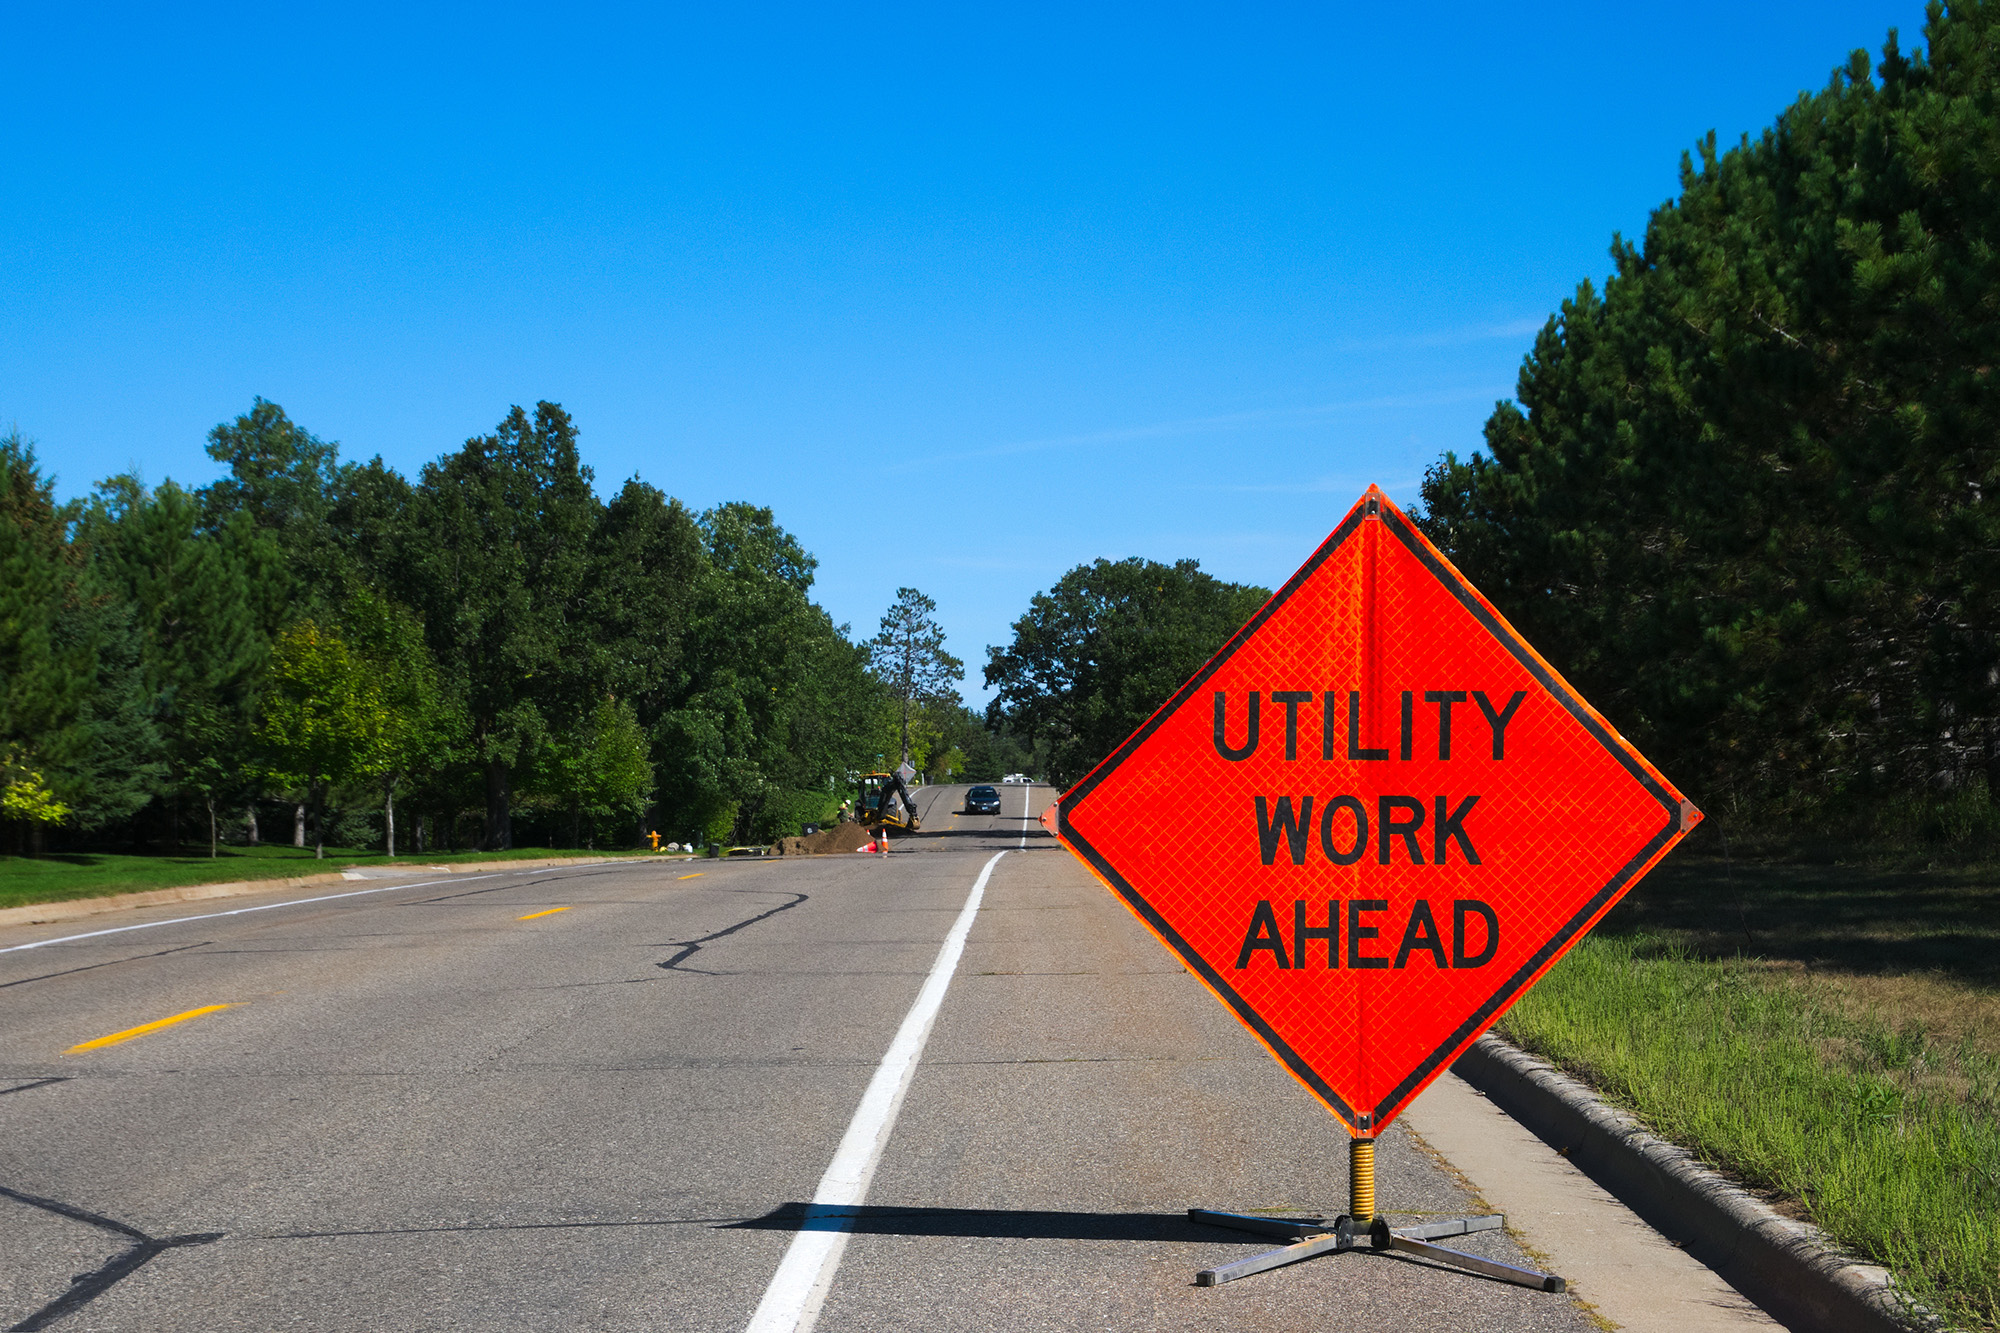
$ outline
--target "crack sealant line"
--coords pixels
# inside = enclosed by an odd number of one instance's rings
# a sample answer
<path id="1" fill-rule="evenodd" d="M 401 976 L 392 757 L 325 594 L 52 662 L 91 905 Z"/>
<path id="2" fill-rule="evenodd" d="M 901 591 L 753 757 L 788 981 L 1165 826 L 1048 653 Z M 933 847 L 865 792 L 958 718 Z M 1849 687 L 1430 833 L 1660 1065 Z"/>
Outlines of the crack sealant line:
<path id="1" fill-rule="evenodd" d="M 792 1241 L 748 1325 L 745 1333 L 811 1333 L 851 1233 L 851 1213 L 865 1198 L 963 950 L 992 871 L 1006 851 L 994 853 L 981 870 L 939 952 L 924 985 L 876 1070 Z"/>
<path id="2" fill-rule="evenodd" d="M 492 872 L 484 875 L 456 877 L 406 884 L 399 884 L 277 903 L 260 905 L 99 930 L 0 948 L 0 954 L 32 949 L 143 929 L 228 917 L 237 915 L 407 889 L 426 887 L 447 883 L 461 883 L 518 872 Z"/>

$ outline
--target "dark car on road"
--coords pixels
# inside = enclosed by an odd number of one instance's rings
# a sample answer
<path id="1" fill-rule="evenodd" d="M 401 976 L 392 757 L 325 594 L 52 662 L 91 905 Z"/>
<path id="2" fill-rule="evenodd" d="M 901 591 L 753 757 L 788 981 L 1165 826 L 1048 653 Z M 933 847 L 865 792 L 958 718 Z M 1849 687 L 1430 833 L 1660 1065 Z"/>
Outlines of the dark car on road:
<path id="1" fill-rule="evenodd" d="M 968 790 L 965 801 L 965 814 L 987 814 L 998 815 L 1001 811 L 1000 795 L 992 785 L 975 785 Z"/>

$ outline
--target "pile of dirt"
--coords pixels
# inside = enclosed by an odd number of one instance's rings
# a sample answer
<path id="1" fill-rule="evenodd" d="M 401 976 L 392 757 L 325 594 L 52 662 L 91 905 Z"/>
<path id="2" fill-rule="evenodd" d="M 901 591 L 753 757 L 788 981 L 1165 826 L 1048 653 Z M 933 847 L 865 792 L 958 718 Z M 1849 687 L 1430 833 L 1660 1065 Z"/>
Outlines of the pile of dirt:
<path id="1" fill-rule="evenodd" d="M 854 852 L 869 844 L 873 839 L 864 826 L 856 823 L 837 823 L 809 836 L 783 838 L 773 845 L 773 853 L 782 856 L 809 855 Z"/>

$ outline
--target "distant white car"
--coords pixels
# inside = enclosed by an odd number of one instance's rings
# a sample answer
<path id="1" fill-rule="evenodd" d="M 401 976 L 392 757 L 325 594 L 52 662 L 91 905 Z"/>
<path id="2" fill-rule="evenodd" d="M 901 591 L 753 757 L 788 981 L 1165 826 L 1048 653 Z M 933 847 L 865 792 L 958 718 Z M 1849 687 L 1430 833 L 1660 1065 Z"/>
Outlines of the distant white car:
<path id="1" fill-rule="evenodd" d="M 1005 775 L 1002 780 L 1003 784 L 1031 784 L 1031 780 L 1028 776 L 1018 773 Z"/>

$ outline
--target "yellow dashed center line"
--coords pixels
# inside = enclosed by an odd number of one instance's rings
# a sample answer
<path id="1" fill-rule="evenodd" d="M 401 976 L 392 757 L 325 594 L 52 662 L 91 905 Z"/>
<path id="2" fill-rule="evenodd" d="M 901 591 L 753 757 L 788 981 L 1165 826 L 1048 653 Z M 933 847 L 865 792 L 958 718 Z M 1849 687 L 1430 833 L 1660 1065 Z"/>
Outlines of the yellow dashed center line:
<path id="1" fill-rule="evenodd" d="M 70 1047 L 64 1054 L 76 1054 L 115 1045 L 197 1017 L 233 1007 L 229 1004 L 217 1004 L 195 1009 L 117 1032 Z"/>
<path id="2" fill-rule="evenodd" d="M 526 921 L 566 911 L 571 909 L 571 905 L 534 912 L 518 917 L 517 920 Z"/>
<path id="3" fill-rule="evenodd" d="M 681 875 L 676 878 L 682 880 L 703 876 L 706 872 L 693 872 L 695 873 Z"/>

